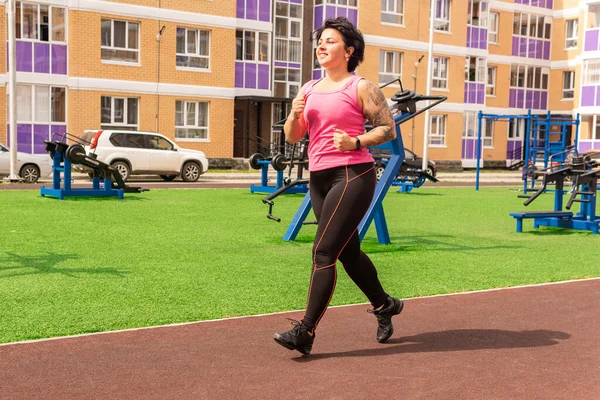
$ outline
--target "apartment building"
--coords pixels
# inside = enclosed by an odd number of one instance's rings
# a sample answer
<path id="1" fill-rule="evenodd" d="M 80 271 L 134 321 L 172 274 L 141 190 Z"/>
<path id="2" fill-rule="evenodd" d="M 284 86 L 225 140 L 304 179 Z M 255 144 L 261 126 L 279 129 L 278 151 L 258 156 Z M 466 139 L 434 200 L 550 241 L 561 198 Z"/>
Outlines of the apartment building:
<path id="1" fill-rule="evenodd" d="M 375 83 L 384 84 L 400 77 L 404 88 L 426 93 L 430 0 L 381 0 L 33 0 L 16 2 L 15 16 L 17 80 L 17 141 L 20 152 L 44 153 L 44 141 L 65 134 L 79 135 L 84 129 L 111 128 L 158 131 L 172 138 L 182 146 L 205 151 L 210 159 L 228 159 L 277 150 L 284 140 L 273 124 L 286 116 L 290 101 L 305 81 L 322 77 L 324 72 L 315 61 L 312 34 L 326 18 L 345 15 L 363 31 L 367 45 L 364 62 L 356 72 Z M 436 0 L 431 93 L 448 96 L 448 100 L 430 112 L 429 158 L 459 167 L 474 167 L 476 158 L 477 112 L 513 115 L 550 113 L 573 118 L 580 114 L 579 150 L 600 149 L 600 0 Z M 483 134 L 483 157 L 487 165 L 508 165 L 521 158 L 524 129 L 519 123 L 487 122 Z M 405 147 L 423 153 L 424 115 L 402 126 Z M 0 90 L 7 92 L 7 64 L 0 67 L 3 85 Z M 383 89 L 388 97 L 401 88 L 396 83 Z M 7 142 L 8 129 L 0 134 L 0 141 Z M 6 108 L 7 94 L 0 97 L 0 104 Z M 0 56 L 7 60 L 6 46 L 0 49 Z M 0 14 L 1 21 L 6 26 L 7 12 Z M 5 112 L 0 119 L 9 127 Z M 6 28 L 0 34 L 6 42 Z M 0 1 L 7 11 L 7 1 Z"/>

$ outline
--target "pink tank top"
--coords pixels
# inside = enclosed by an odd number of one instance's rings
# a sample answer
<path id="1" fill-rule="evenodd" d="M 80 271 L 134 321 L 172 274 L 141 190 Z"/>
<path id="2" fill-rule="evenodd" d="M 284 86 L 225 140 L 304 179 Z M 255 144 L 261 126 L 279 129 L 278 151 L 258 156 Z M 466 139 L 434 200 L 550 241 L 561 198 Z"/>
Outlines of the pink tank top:
<path id="1" fill-rule="evenodd" d="M 349 151 L 341 151 L 335 148 L 333 142 L 333 134 L 335 128 L 345 131 L 348 135 L 355 137 L 365 133 L 364 124 L 366 120 L 363 114 L 358 98 L 358 82 L 364 78 L 353 75 L 342 88 L 331 91 L 320 91 L 313 88 L 320 80 L 311 81 L 305 90 L 304 95 L 305 104 L 304 117 L 309 135 L 309 144 L 308 151 L 310 171 L 317 171 L 335 167 L 372 162 L 374 161 L 369 151 L 365 148 Z"/>

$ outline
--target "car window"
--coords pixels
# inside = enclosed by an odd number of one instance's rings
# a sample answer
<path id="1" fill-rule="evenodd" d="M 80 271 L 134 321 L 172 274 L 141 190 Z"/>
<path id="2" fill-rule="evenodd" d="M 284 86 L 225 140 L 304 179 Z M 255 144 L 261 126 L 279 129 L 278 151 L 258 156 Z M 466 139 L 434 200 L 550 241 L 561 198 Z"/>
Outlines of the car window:
<path id="1" fill-rule="evenodd" d="M 81 134 L 80 139 L 86 143 L 90 143 L 92 140 L 92 139 L 94 136 L 98 131 L 84 131 L 82 135 Z"/>
<path id="2" fill-rule="evenodd" d="M 173 146 L 171 142 L 170 142 L 164 138 L 159 136 L 150 136 L 149 139 L 150 148 L 154 149 L 165 150 L 172 150 Z"/>
<path id="3" fill-rule="evenodd" d="M 125 134 L 123 133 L 114 133 L 116 134 L 112 134 L 109 140 L 115 147 L 125 147 Z"/>
<path id="4" fill-rule="evenodd" d="M 8 151 L 8 149 L 2 145 L 0 145 L 0 152 L 4 152 Z"/>
<path id="5" fill-rule="evenodd" d="M 142 148 L 140 149 L 146 148 L 145 139 L 145 135 L 133 134 L 125 134 L 125 138 L 124 145 L 125 147 L 136 148 Z"/>

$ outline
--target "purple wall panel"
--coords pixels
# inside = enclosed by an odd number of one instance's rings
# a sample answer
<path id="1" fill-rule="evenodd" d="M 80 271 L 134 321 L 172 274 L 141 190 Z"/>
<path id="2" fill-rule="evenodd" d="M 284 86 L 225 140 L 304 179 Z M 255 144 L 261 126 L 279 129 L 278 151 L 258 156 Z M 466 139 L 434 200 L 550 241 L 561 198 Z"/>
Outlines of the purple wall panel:
<path id="1" fill-rule="evenodd" d="M 236 62 L 235 65 L 235 87 L 238 88 L 242 88 L 244 87 L 243 80 L 243 76 L 244 64 L 241 62 Z"/>
<path id="2" fill-rule="evenodd" d="M 271 13 L 270 6 L 271 0 L 259 0 L 259 20 L 265 22 L 270 22 L 271 20 Z"/>
<path id="3" fill-rule="evenodd" d="M 34 72 L 39 73 L 50 73 L 50 45 L 47 43 L 34 43 Z"/>
<path id="4" fill-rule="evenodd" d="M 532 108 L 535 109 L 541 109 L 540 102 L 541 96 L 541 92 L 537 91 L 534 91 L 533 94 L 533 103 Z"/>
<path id="5" fill-rule="evenodd" d="M 512 39 L 512 56 L 518 56 L 519 52 L 519 37 L 515 36 L 513 36 Z"/>
<path id="6" fill-rule="evenodd" d="M 274 64 L 274 66 L 279 67 L 286 67 L 289 65 L 285 62 L 275 61 Z"/>
<path id="7" fill-rule="evenodd" d="M 335 12 L 336 14 L 336 7 L 334 6 L 326 6 L 325 11 L 325 19 L 334 18 L 336 17 Z"/>
<path id="8" fill-rule="evenodd" d="M 544 41 L 543 44 L 543 59 L 546 60 L 550 60 L 550 51 L 551 45 L 550 41 Z"/>
<path id="9" fill-rule="evenodd" d="M 598 29 L 595 29 L 591 30 L 587 30 L 585 33 L 585 40 L 584 51 L 594 51 L 598 50 L 599 38 L 600 30 Z"/>
<path id="10" fill-rule="evenodd" d="M 544 91 L 542 91 L 540 97 L 540 109 L 547 110 L 547 104 L 548 92 Z"/>
<path id="11" fill-rule="evenodd" d="M 267 90 L 269 89 L 270 73 L 269 75 L 270 69 L 269 65 L 259 64 L 258 67 L 258 89 L 263 89 Z"/>
<path id="12" fill-rule="evenodd" d="M 321 76 L 321 71 L 319 70 L 313 70 L 312 75 L 312 79 L 315 80 L 320 78 Z"/>
<path id="13" fill-rule="evenodd" d="M 242 19 L 244 18 L 245 0 L 237 0 L 236 3 L 236 18 Z"/>
<path id="14" fill-rule="evenodd" d="M 32 43 L 30 42 L 17 41 L 16 46 L 16 51 L 17 55 L 16 66 L 17 71 L 26 72 L 32 72 Z"/>
<path id="15" fill-rule="evenodd" d="M 315 6 L 314 17 L 314 21 L 313 30 L 317 30 L 318 29 L 322 26 L 323 22 L 323 6 Z"/>
<path id="16" fill-rule="evenodd" d="M 17 124 L 17 151 L 32 154 L 32 124 Z"/>
<path id="17" fill-rule="evenodd" d="M 583 86 L 581 92 L 581 106 L 594 106 L 594 101 L 595 103 L 594 97 L 595 87 L 593 86 Z"/>
<path id="18" fill-rule="evenodd" d="M 302 4 L 302 0 L 290 0 L 290 3 Z"/>
<path id="19" fill-rule="evenodd" d="M 297 63 L 289 63 L 289 67 L 292 68 L 301 68 L 301 64 Z"/>
<path id="20" fill-rule="evenodd" d="M 485 104 L 485 84 L 479 84 L 479 89 L 478 96 L 479 100 L 478 103 L 481 104 Z"/>
<path id="21" fill-rule="evenodd" d="M 52 74 L 58 74 L 67 75 L 67 47 L 64 45 L 58 45 L 52 44 Z"/>
<path id="22" fill-rule="evenodd" d="M 600 106 L 600 86 L 597 86 L 596 89 L 596 106 Z"/>
<path id="23" fill-rule="evenodd" d="M 524 108 L 524 104 L 525 90 L 521 89 L 519 89 L 517 90 L 516 99 L 516 108 Z"/>
<path id="24" fill-rule="evenodd" d="M 527 57 L 527 38 L 519 38 L 519 53 L 518 55 L 522 57 Z"/>
<path id="25" fill-rule="evenodd" d="M 244 66 L 244 87 L 250 89 L 256 89 L 256 64 L 245 63 Z"/>
<path id="26" fill-rule="evenodd" d="M 34 125 L 33 130 L 33 154 L 44 154 L 46 153 L 44 140 L 49 140 L 49 125 Z"/>
<path id="27" fill-rule="evenodd" d="M 471 48 L 471 44 L 472 40 L 471 41 L 472 32 L 473 28 L 471 26 L 467 26 L 466 44 L 467 49 L 468 48 Z M 470 3 L 469 4 L 470 6 Z"/>
<path id="28" fill-rule="evenodd" d="M 527 57 L 530 58 L 536 58 L 536 48 L 537 40 L 533 39 L 528 39 L 528 48 Z"/>
<path id="29" fill-rule="evenodd" d="M 538 40 L 536 40 L 535 49 L 535 58 L 538 59 L 543 59 L 543 56 L 544 44 L 542 41 Z"/>
<path id="30" fill-rule="evenodd" d="M 525 93 L 525 108 L 529 109 L 533 108 L 533 91 L 529 90 L 528 89 Z"/>
<path id="31" fill-rule="evenodd" d="M 509 89 L 509 107 L 511 108 L 515 108 L 516 106 L 516 89 L 511 89 L 513 88 Z"/>
<path id="32" fill-rule="evenodd" d="M 251 20 L 255 20 L 257 19 L 258 11 L 258 0 L 246 0 L 246 19 Z"/>
<path id="33" fill-rule="evenodd" d="M 346 17 L 347 15 L 347 9 L 344 7 L 337 7 L 336 10 L 336 17 Z"/>
<path id="34" fill-rule="evenodd" d="M 546 8 L 549 9 L 553 9 L 553 0 L 546 0 Z"/>
<path id="35" fill-rule="evenodd" d="M 581 153 L 588 152 L 586 151 L 592 150 L 593 146 L 592 147 L 593 143 L 589 141 L 580 141 L 578 144 L 578 152 Z"/>
<path id="36" fill-rule="evenodd" d="M 356 27 L 358 23 L 358 10 L 354 9 L 349 9 L 348 12 L 348 20 L 354 24 Z"/>
<path id="37" fill-rule="evenodd" d="M 245 78 L 244 87 L 247 88 L 256 88 L 256 64 L 249 63 L 245 63 L 244 68 L 245 66 Z"/>
<path id="38" fill-rule="evenodd" d="M 488 35 L 488 31 L 489 30 L 481 28 L 479 34 L 479 39 L 480 49 L 487 49 L 487 41 Z"/>

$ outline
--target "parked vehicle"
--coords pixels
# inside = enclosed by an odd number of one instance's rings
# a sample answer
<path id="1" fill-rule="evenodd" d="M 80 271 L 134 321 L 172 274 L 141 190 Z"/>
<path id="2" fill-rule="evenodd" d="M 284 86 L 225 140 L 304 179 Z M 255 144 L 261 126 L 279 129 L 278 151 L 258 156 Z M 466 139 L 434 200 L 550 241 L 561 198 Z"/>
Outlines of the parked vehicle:
<path id="1" fill-rule="evenodd" d="M 398 173 L 399 176 L 407 176 L 414 175 L 413 171 L 422 169 L 423 158 L 417 155 L 410 150 L 405 148 L 405 157 Z M 380 178 L 385 168 L 385 164 L 381 159 L 389 159 L 391 156 L 391 150 L 385 149 L 371 148 L 370 151 L 375 161 L 377 175 L 377 179 Z M 437 168 L 435 162 L 431 160 L 428 160 L 428 167 L 426 171 L 429 175 L 435 177 L 437 173 Z"/>
<path id="2" fill-rule="evenodd" d="M 31 183 L 35 183 L 41 178 L 46 178 L 50 176 L 52 172 L 52 161 L 48 154 L 32 154 L 21 152 L 17 152 L 17 168 L 16 173 L 26 182 Z M 5 176 L 10 175 L 10 152 L 8 147 L 0 143 L 0 175 Z"/>
<path id="3" fill-rule="evenodd" d="M 98 160 L 115 167 L 125 181 L 132 175 L 158 175 L 166 181 L 171 181 L 180 176 L 185 182 L 195 182 L 208 168 L 208 161 L 204 152 L 180 147 L 162 134 L 150 132 L 109 130 L 86 130 L 80 137 L 86 152 L 96 154 Z M 73 168 L 81 172 L 89 173 L 93 172 L 87 167 L 76 163 Z"/>

